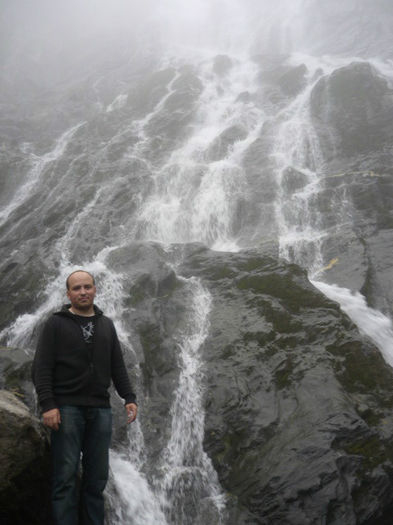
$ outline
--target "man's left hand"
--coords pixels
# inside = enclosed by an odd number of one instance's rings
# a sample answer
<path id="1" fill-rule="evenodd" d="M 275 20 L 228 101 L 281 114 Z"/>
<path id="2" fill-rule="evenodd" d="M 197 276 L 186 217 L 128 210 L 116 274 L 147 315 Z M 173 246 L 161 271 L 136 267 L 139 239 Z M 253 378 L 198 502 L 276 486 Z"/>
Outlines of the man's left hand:
<path id="1" fill-rule="evenodd" d="M 131 423 L 132 422 L 136 419 L 137 415 L 137 409 L 138 411 L 137 405 L 133 403 L 128 403 L 130 404 L 126 404 L 125 407 L 127 411 L 127 423 Z"/>

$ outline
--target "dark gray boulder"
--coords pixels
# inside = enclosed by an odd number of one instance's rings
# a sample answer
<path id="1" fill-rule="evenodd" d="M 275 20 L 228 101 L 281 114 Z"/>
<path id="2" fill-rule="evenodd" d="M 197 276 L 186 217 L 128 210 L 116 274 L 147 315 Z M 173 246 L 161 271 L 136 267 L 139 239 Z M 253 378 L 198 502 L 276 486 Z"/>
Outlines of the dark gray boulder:
<path id="1" fill-rule="evenodd" d="M 205 344 L 206 372 L 207 376 L 205 446 L 218 472 L 221 484 L 228 495 L 229 511 L 228 523 L 302 525 L 323 523 L 341 525 L 390 523 L 393 500 L 393 373 L 376 348 L 361 336 L 335 303 L 328 300 L 309 283 L 304 272 L 297 267 L 253 253 L 219 254 L 201 250 L 186 261 L 185 273 L 200 276 L 213 295 L 214 304 L 210 319 L 210 335 Z"/>
<path id="2" fill-rule="evenodd" d="M 4 347 L 0 346 L 0 389 L 4 389 L 12 392 L 31 409 L 35 411 L 36 403 L 34 388 L 31 379 L 31 371 L 32 355 L 23 349 L 17 348 Z"/>
<path id="3" fill-rule="evenodd" d="M 31 413 L 25 404 L 14 394 L 5 390 L 0 390 L 0 461 L 2 472 L 0 479 L 0 520 L 3 525 L 45 525 L 50 523 L 49 512 L 49 491 L 50 469 L 48 435 L 38 420 Z"/>
<path id="4" fill-rule="evenodd" d="M 313 123 L 318 132 L 325 158 L 329 160 L 333 158 L 338 159 L 342 163 L 343 159 L 359 158 L 363 155 L 377 154 L 381 157 L 386 152 L 391 150 L 391 141 L 393 106 L 393 99 L 392 92 L 386 80 L 379 75 L 373 66 L 366 62 L 355 62 L 347 66 L 335 70 L 331 75 L 322 77 L 315 86 L 311 94 L 310 104 Z"/>
<path id="5" fill-rule="evenodd" d="M 369 305 L 380 310 L 388 315 L 392 315 L 393 289 L 391 285 L 392 277 L 389 265 L 393 243 L 392 192 L 392 170 L 380 166 L 381 170 L 356 170 L 333 173 L 323 178 L 321 185 L 322 189 L 316 204 L 319 208 L 321 224 L 330 232 L 322 244 L 325 262 L 334 260 L 334 264 L 321 274 L 324 280 L 354 290 L 360 291 L 366 298 Z M 337 216 L 342 217 L 343 223 L 339 229 L 334 227 Z M 345 222 L 346 217 L 352 217 L 354 227 Z"/>
<path id="6" fill-rule="evenodd" d="M 235 143 L 244 139 L 247 137 L 247 131 L 242 126 L 238 125 L 233 125 L 223 131 L 212 143 L 209 147 L 206 153 L 206 159 L 210 161 L 215 161 L 222 160 L 229 154 L 230 150 L 234 147 Z"/>
<path id="7" fill-rule="evenodd" d="M 291 97 L 298 95 L 306 85 L 306 81 L 305 76 L 307 72 L 307 67 L 303 64 L 291 69 L 282 75 L 279 79 L 279 84 L 283 92 L 286 96 Z"/>

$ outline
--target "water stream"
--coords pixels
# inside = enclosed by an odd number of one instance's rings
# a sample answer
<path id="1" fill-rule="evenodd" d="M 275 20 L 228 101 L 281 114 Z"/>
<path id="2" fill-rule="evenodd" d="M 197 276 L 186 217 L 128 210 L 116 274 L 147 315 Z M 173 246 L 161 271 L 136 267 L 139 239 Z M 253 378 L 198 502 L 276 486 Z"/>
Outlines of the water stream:
<path id="1" fill-rule="evenodd" d="M 273 154 L 277 165 L 278 195 L 276 202 L 276 214 L 279 227 L 279 250 L 282 257 L 307 269 L 312 283 L 329 298 L 339 303 L 341 308 L 359 328 L 360 332 L 370 338 L 377 346 L 388 363 L 393 364 L 393 335 L 391 319 L 380 312 L 368 306 L 365 297 L 358 291 L 354 292 L 347 288 L 323 281 L 324 271 L 329 269 L 329 261 L 324 258 L 324 241 L 347 227 L 353 227 L 352 212 L 352 204 L 345 188 L 341 191 L 337 191 L 328 205 L 334 211 L 335 223 L 325 225 L 318 201 L 323 191 L 323 179 L 327 176 L 324 161 L 324 154 L 322 150 L 310 116 L 310 94 L 321 74 L 330 75 L 341 67 L 359 59 L 355 57 L 345 60 L 326 57 L 316 63 L 315 57 L 293 56 L 296 64 L 299 59 L 308 66 L 309 76 L 309 84 L 289 107 L 285 109 L 284 115 L 280 115 Z M 304 176 L 303 188 L 289 194 L 283 186 L 284 174 L 291 170 Z M 393 70 L 388 63 L 372 62 L 384 79 L 391 81 L 393 74 Z M 339 260 L 332 259 L 333 264 Z M 319 74 L 315 76 L 317 67 Z"/>
<path id="2" fill-rule="evenodd" d="M 388 316 L 369 306 L 360 291 L 336 285 L 328 273 L 332 240 L 344 230 L 356 241 L 352 202 L 345 186 L 338 186 L 326 201 L 325 182 L 332 174 L 311 113 L 311 96 L 318 82 L 354 62 L 369 63 L 390 86 L 393 78 L 393 62 L 381 54 L 366 55 L 363 47 L 335 54 L 333 38 L 325 35 L 319 49 L 304 29 L 307 21 L 301 13 L 305 3 L 280 0 L 274 7 L 270 2 L 219 0 L 215 2 L 191 2 L 188 12 L 175 0 L 168 11 L 161 6 L 147 18 L 151 23 L 144 42 L 131 50 L 125 41 L 114 79 L 101 70 L 75 81 L 74 92 L 84 93 L 87 84 L 94 84 L 94 102 L 86 98 L 85 106 L 64 122 L 63 129 L 52 136 L 46 149 L 32 138 L 16 147 L 25 160 L 20 186 L 8 191 L 7 202 L 0 211 L 0 230 L 8 265 L 19 259 L 27 267 L 35 253 L 45 269 L 45 284 L 39 288 L 33 307 L 19 313 L 0 333 L 2 343 L 31 349 L 37 325 L 63 302 L 65 277 L 76 268 L 85 267 L 94 273 L 99 283 L 97 302 L 114 319 L 124 350 L 135 357 L 132 329 L 126 322 L 127 275 L 112 269 L 111 255 L 135 243 L 159 243 L 169 254 L 172 245 L 200 242 L 217 251 L 262 250 L 268 240 L 277 245 L 280 257 L 306 268 L 312 283 L 341 307 L 380 350 L 388 363 L 393 366 L 393 327 Z M 225 524 L 225 499 L 212 464 L 203 447 L 204 423 L 204 376 L 203 345 L 208 333 L 212 296 L 199 280 L 176 275 L 186 289 L 188 302 L 174 339 L 178 353 L 179 376 L 167 424 L 169 437 L 155 466 L 149 465 L 145 434 L 146 414 L 128 432 L 129 441 L 121 450 L 111 451 L 112 477 L 108 494 L 109 524 L 162 525 Z M 284 96 L 275 83 L 283 75 L 304 65 L 304 84 L 293 94 Z M 73 103 L 65 96 L 58 102 L 66 113 Z M 139 67 L 144 52 L 151 69 Z M 138 72 L 132 72 L 133 60 L 138 60 Z M 170 256 L 166 264 L 177 270 Z M 176 23 L 173 14 L 178 14 L 183 24 Z M 55 107 L 57 99 L 48 101 Z"/>

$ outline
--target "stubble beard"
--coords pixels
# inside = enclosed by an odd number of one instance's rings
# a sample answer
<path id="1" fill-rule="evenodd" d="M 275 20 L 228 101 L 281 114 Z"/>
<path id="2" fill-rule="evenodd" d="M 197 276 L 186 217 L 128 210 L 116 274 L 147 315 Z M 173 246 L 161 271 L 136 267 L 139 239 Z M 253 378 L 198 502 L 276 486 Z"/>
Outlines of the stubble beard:
<path id="1" fill-rule="evenodd" d="M 93 300 L 88 300 L 86 301 L 78 301 L 76 302 L 72 305 L 75 310 L 83 311 L 87 311 L 93 308 L 93 304 L 94 304 Z"/>

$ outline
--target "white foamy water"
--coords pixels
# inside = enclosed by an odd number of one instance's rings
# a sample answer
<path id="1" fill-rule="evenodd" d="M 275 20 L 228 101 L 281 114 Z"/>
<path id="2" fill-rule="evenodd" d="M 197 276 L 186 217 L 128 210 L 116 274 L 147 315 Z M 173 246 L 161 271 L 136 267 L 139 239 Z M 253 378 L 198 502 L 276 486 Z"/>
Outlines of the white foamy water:
<path id="1" fill-rule="evenodd" d="M 47 167 L 52 163 L 59 159 L 64 153 L 71 140 L 79 128 L 85 124 L 85 122 L 81 122 L 63 133 L 57 140 L 53 149 L 42 156 L 31 155 L 32 166 L 27 175 L 25 183 L 20 186 L 7 206 L 0 210 L 0 226 L 4 224 L 13 211 L 22 206 L 31 195 L 35 187 L 39 182 Z"/>
<path id="2" fill-rule="evenodd" d="M 367 306 L 365 298 L 358 292 L 341 287 L 314 280 L 313 276 L 318 274 L 324 266 L 323 241 L 333 234 L 349 224 L 348 208 L 349 204 L 341 193 L 337 193 L 330 205 L 335 211 L 336 223 L 324 228 L 317 200 L 323 189 L 321 182 L 325 175 L 323 171 L 323 155 L 310 116 L 310 94 L 317 80 L 313 79 L 318 68 L 326 75 L 354 61 L 359 61 L 357 57 L 347 58 L 325 57 L 318 59 L 301 54 L 291 56 L 292 64 L 305 63 L 309 70 L 309 84 L 290 106 L 286 108 L 281 116 L 282 120 L 278 127 L 273 155 L 276 160 L 279 188 L 276 203 L 276 214 L 279 230 L 279 243 L 281 256 L 308 269 L 313 284 L 329 298 L 339 303 L 341 308 L 358 327 L 360 332 L 370 338 L 378 347 L 387 363 L 393 366 L 393 334 L 392 321 L 380 312 Z M 305 183 L 303 187 L 289 194 L 284 186 L 284 174 L 288 167 L 303 175 Z M 388 62 L 373 61 L 375 66 L 385 78 L 392 79 L 393 70 Z"/>
<path id="3" fill-rule="evenodd" d="M 167 509 L 178 509 L 172 517 L 171 523 L 181 525 L 192 523 L 190 514 L 191 508 L 187 503 L 189 501 L 204 500 L 204 507 L 208 504 L 216 508 L 217 518 L 216 524 L 222 523 L 222 511 L 224 507 L 224 498 L 219 485 L 217 475 L 213 468 L 211 461 L 203 449 L 204 427 L 203 390 L 203 361 L 201 357 L 201 349 L 208 332 L 208 323 L 211 301 L 210 294 L 203 288 L 198 280 L 193 278 L 184 281 L 192 295 L 192 299 L 185 328 L 176 338 L 180 353 L 179 357 L 181 370 L 174 402 L 171 408 L 172 425 L 170 439 L 163 453 L 160 468 L 162 475 L 156 482 L 162 501 Z"/>
<path id="4" fill-rule="evenodd" d="M 281 256 L 307 268 L 311 274 L 323 265 L 323 257 L 321 250 L 321 241 L 333 232 L 324 229 L 317 199 L 322 190 L 321 181 L 323 177 L 323 154 L 311 119 L 310 108 L 311 93 L 320 77 L 316 71 L 328 75 L 336 69 L 345 64 L 344 60 L 326 56 L 319 59 L 298 53 L 290 56 L 289 63 L 295 65 L 306 64 L 308 83 L 300 94 L 277 115 L 277 126 L 272 155 L 275 162 L 278 187 L 275 209 L 279 235 L 279 247 Z M 302 182 L 299 188 L 288 192 L 287 186 L 291 184 L 291 177 L 302 177 Z M 341 203 L 337 203 L 337 209 L 341 210 Z"/>
<path id="5" fill-rule="evenodd" d="M 166 163 L 153 173 L 155 189 L 142 205 L 137 220 L 137 238 L 167 243 L 202 242 L 216 249 L 226 249 L 237 250 L 238 246 L 232 228 L 239 198 L 245 193 L 245 176 L 242 160 L 244 153 L 252 142 L 256 139 L 265 119 L 264 113 L 253 104 L 242 101 L 240 96 L 246 92 L 252 94 L 257 88 L 257 65 L 251 61 L 235 57 L 231 62 L 228 73 L 222 77 L 213 73 L 211 59 L 202 63 L 198 70 L 198 77 L 204 88 L 198 100 L 192 126 L 184 143 L 173 152 Z M 244 130 L 245 135 L 238 139 L 223 152 L 217 153 L 221 145 L 220 135 L 233 126 L 238 126 Z M 214 155 L 219 155 L 218 160 L 214 159 Z"/>
<path id="6" fill-rule="evenodd" d="M 128 523 L 134 523 L 140 525 L 167 525 L 168 523 L 158 500 L 144 474 L 140 472 L 128 455 L 121 454 L 111 451 L 110 462 L 113 473 L 114 493 L 109 494 L 109 500 L 113 509 L 110 518 L 110 525 L 122 525 Z M 134 447 L 135 443 L 131 443 L 129 447 Z"/>
<path id="7" fill-rule="evenodd" d="M 314 286 L 315 286 L 331 300 L 338 302 L 341 308 L 351 319 L 358 327 L 361 333 L 369 337 L 377 346 L 380 350 L 385 360 L 389 365 L 393 366 L 393 327 L 392 320 L 387 317 L 380 312 L 368 306 L 363 295 L 358 292 L 353 292 L 349 289 L 317 281 L 310 280 Z"/>
<path id="8" fill-rule="evenodd" d="M 126 103 L 128 98 L 128 94 L 120 94 L 114 99 L 112 103 L 107 106 L 106 111 L 108 113 L 122 108 Z"/>
<path id="9" fill-rule="evenodd" d="M 223 523 L 223 515 L 225 504 L 216 473 L 210 460 L 203 449 L 204 425 L 203 394 L 203 361 L 201 355 L 202 346 L 207 334 L 211 299 L 209 294 L 196 279 L 183 279 L 190 295 L 190 303 L 183 328 L 175 337 L 179 350 L 180 377 L 173 404 L 170 411 L 170 438 L 162 453 L 153 478 L 144 473 L 143 450 L 138 450 L 134 432 L 131 437 L 128 452 L 121 454 L 112 453 L 113 479 L 115 490 L 121 498 L 115 512 L 117 523 L 135 522 L 139 525 L 167 524 L 182 525 L 197 523 L 208 510 L 210 516 L 214 514 L 216 525 Z M 133 486 L 137 487 L 136 491 L 130 490 Z M 201 508 L 204 512 L 199 515 Z"/>

